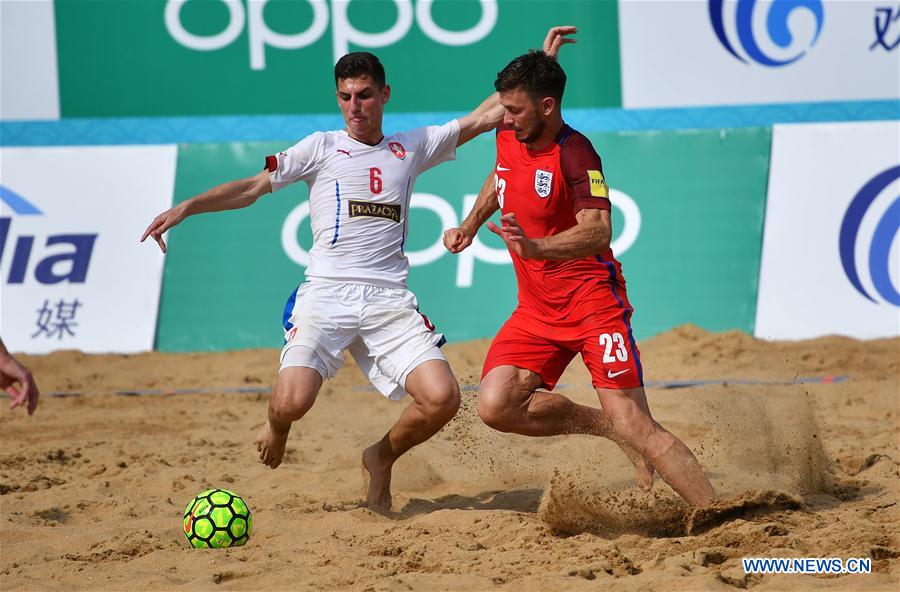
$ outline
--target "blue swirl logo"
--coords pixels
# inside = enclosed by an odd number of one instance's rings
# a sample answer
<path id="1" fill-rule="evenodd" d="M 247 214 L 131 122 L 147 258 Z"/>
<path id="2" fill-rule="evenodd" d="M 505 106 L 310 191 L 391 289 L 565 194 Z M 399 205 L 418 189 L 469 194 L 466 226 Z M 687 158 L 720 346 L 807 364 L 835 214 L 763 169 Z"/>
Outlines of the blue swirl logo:
<path id="1" fill-rule="evenodd" d="M 736 49 L 736 45 L 729 40 L 725 25 L 725 11 L 724 0 L 709 0 L 709 14 L 712 26 L 717 37 L 728 52 L 741 62 L 749 63 L 747 58 L 768 67 L 781 67 L 794 63 L 806 54 L 806 49 L 801 50 L 795 55 L 789 57 L 777 58 L 766 54 L 760 46 L 753 28 L 753 18 L 757 5 L 757 0 L 736 0 L 736 8 L 734 12 L 737 40 L 748 58 L 742 56 Z M 788 26 L 789 17 L 795 10 L 804 9 L 812 13 L 816 21 L 815 33 L 809 45 L 810 49 L 816 42 L 824 24 L 824 12 L 822 0 L 773 0 L 765 20 L 767 36 L 775 46 L 786 49 L 792 45 L 793 35 Z"/>
<path id="2" fill-rule="evenodd" d="M 861 223 L 868 210 L 880 193 L 896 180 L 900 178 L 900 165 L 896 165 L 878 174 L 864 185 L 854 197 L 845 214 L 841 225 L 839 237 L 839 249 L 841 262 L 846 275 L 853 286 L 860 294 L 872 302 L 877 302 L 861 284 L 856 264 L 856 250 Z M 886 301 L 900 308 L 900 295 L 891 278 L 889 261 L 892 245 L 900 231 L 900 195 L 888 207 L 876 225 L 869 249 L 868 262 L 873 286 L 879 295 Z"/>

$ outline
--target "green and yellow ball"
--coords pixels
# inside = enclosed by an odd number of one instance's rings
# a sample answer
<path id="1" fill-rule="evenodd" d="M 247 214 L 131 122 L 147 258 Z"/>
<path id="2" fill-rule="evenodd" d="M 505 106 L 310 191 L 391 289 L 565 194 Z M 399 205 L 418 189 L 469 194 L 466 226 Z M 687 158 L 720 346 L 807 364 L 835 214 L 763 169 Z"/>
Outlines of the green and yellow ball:
<path id="1" fill-rule="evenodd" d="M 248 541 L 252 528 L 252 517 L 249 507 L 243 499 L 232 491 L 221 489 L 210 489 L 201 493 L 191 500 L 185 509 L 183 517 L 183 531 L 189 543 L 196 548 L 224 548 L 244 545 Z"/>

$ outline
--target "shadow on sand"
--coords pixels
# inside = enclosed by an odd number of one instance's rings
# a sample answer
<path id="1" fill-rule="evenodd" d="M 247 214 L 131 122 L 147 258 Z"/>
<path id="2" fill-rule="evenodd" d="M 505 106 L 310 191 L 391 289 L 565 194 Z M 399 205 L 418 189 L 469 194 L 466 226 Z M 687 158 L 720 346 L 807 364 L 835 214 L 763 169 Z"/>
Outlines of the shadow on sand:
<path id="1" fill-rule="evenodd" d="M 451 509 L 496 510 L 509 510 L 532 513 L 537 512 L 543 493 L 543 489 L 523 489 L 508 491 L 491 491 L 483 492 L 474 496 L 467 496 L 452 494 L 433 499 L 412 498 L 399 512 L 394 513 L 394 517 L 398 519 L 406 519 L 419 515 L 426 514 L 440 510 Z"/>

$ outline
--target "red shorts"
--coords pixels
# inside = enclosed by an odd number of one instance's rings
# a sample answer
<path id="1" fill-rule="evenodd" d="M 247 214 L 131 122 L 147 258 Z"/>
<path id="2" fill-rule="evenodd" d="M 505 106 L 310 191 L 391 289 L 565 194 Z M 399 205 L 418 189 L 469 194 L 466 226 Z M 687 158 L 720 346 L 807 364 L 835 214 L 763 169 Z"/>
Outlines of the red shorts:
<path id="1" fill-rule="evenodd" d="M 532 371 L 539 375 L 546 389 L 552 390 L 565 369 L 576 354 L 580 353 L 592 377 L 592 383 L 595 388 L 612 389 L 629 389 L 643 386 L 643 373 L 638 350 L 629 321 L 633 310 L 630 306 L 612 306 L 599 309 L 579 323 L 572 325 L 546 322 L 520 308 L 515 311 L 493 340 L 485 361 L 481 379 L 495 367 L 508 365 Z"/>

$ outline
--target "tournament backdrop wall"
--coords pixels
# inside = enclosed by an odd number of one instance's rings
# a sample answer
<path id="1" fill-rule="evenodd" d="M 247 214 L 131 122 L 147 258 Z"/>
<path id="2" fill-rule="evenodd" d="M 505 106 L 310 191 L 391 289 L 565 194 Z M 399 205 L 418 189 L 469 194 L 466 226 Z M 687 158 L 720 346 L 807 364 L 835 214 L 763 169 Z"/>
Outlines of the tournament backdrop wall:
<path id="1" fill-rule="evenodd" d="M 900 258 L 897 237 L 900 232 L 900 122 L 775 126 L 769 171 L 769 129 L 588 134 L 603 157 L 612 190 L 615 252 L 622 259 L 636 313 L 634 320 L 639 339 L 689 321 L 712 330 L 739 329 L 767 338 L 802 338 L 834 333 L 866 338 L 900 334 Z M 157 212 L 216 183 L 258 170 L 262 157 L 291 142 L 168 146 L 53 148 L 3 148 L 0 152 L 0 318 L 3 336 L 15 350 L 35 353 L 72 348 L 87 351 L 141 351 L 156 346 L 166 351 L 279 345 L 282 302 L 302 278 L 309 236 L 305 185 L 295 185 L 244 210 L 191 218 L 170 235 L 162 302 L 159 298 L 164 259 L 153 244 L 137 244 L 138 235 Z M 426 311 L 453 340 L 491 336 L 515 304 L 515 282 L 507 254 L 498 239 L 485 231 L 462 256 L 450 256 L 440 244 L 441 229 L 455 225 L 469 208 L 493 155 L 493 143 L 485 136 L 460 149 L 458 161 L 443 165 L 421 177 L 414 196 L 408 251 L 413 266 L 410 282 Z"/>
<path id="2" fill-rule="evenodd" d="M 739 329 L 749 332 L 753 330 L 770 136 L 767 129 L 588 134 L 602 158 L 613 196 L 614 251 L 623 263 L 630 297 L 636 308 L 634 323 L 638 338 L 648 337 L 678 324 L 692 322 L 711 330 Z M 170 235 L 156 347 L 166 352 L 249 347 L 277 347 L 281 342 L 281 313 L 286 299 L 303 278 L 306 250 L 311 243 L 306 184 L 296 184 L 258 201 L 249 209 L 190 218 Z M 457 225 L 469 208 L 494 161 L 493 139 L 485 135 L 460 149 L 457 161 L 437 167 L 419 178 L 413 196 L 407 252 L 411 262 L 410 286 L 419 298 L 421 308 L 452 341 L 493 336 L 517 303 L 514 272 L 503 243 L 485 229 L 471 248 L 457 257 L 447 253 L 440 241 L 443 229 Z M 175 203 L 229 178 L 253 173 L 261 168 L 264 156 L 287 147 L 291 142 L 190 145 L 179 148 Z"/>
<path id="3" fill-rule="evenodd" d="M 22 77 L 52 105 L 37 104 L 25 93 L 11 92 L 3 107 L 3 119 L 135 116 L 289 113 L 329 113 L 334 111 L 333 67 L 337 59 L 349 51 L 368 50 L 378 53 L 396 93 L 392 101 L 393 111 L 434 111 L 473 108 L 491 91 L 496 72 L 515 56 L 540 45 L 550 25 L 576 22 L 580 27 L 578 51 L 566 57 L 566 66 L 590 74 L 572 80 L 566 98 L 570 107 L 620 106 L 617 2 L 609 0 L 593 1 L 473 0 L 452 2 L 423 0 L 269 2 L 265 0 L 144 0 L 139 2 L 111 0 L 65 0 L 37 9 L 4 2 L 3 34 L 26 28 L 14 55 L 53 48 L 53 67 L 38 73 L 9 70 L 18 77 L 3 80 L 15 89 Z"/>
<path id="4" fill-rule="evenodd" d="M 755 335 L 766 338 L 799 339 L 834 333 L 864 338 L 900 335 L 900 240 L 900 121 L 871 123 L 774 126 L 772 156 Z"/>
<path id="5" fill-rule="evenodd" d="M 153 349 L 164 257 L 158 251 L 137 242 L 143 230 L 156 213 L 170 206 L 175 177 L 176 146 L 75 148 L 0 148 L 0 326 L 4 340 L 12 350 L 39 354 L 58 349 L 76 349 L 88 352 L 133 352 Z"/>
<path id="6" fill-rule="evenodd" d="M 562 23 L 579 25 L 578 45 L 562 50 L 561 61 L 571 75 L 566 95 L 567 107 L 636 108 L 900 99 L 900 5 L 879 0 L 565 0 L 313 0 L 285 2 L 262 0 L 68 0 L 0 3 L 2 94 L 0 120 L 180 115 L 332 113 L 333 94 L 328 83 L 335 60 L 349 50 L 372 50 L 383 59 L 396 93 L 391 107 L 394 112 L 456 111 L 473 107 L 491 88 L 495 73 L 513 57 L 538 44 L 549 26 Z"/>

